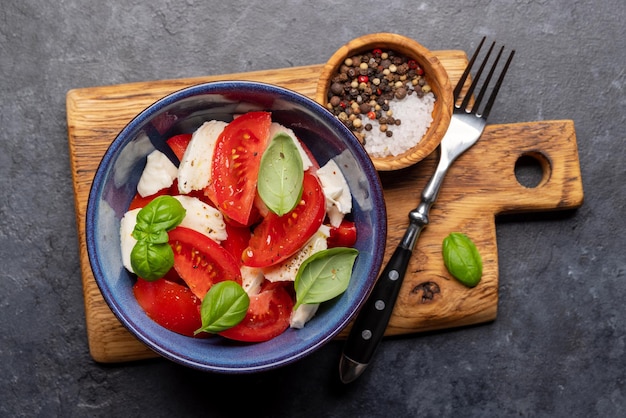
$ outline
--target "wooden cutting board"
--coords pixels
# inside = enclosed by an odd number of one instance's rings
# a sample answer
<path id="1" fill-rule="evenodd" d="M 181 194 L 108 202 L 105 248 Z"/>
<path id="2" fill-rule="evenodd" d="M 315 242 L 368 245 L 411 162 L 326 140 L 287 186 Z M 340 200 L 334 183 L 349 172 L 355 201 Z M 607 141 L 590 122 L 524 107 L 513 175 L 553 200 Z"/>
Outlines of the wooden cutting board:
<path id="1" fill-rule="evenodd" d="M 583 192 L 574 125 L 572 121 L 564 120 L 495 125 L 489 125 L 477 145 L 460 157 L 447 176 L 438 199 L 431 212 L 431 222 L 420 238 L 386 334 L 397 335 L 487 322 L 496 319 L 498 300 L 498 256 L 496 239 L 495 216 L 501 213 L 542 211 L 577 208 L 583 203 Z M 119 131 L 139 112 L 158 99 L 174 91 L 198 83 L 220 80 L 250 80 L 267 82 L 295 90 L 309 97 L 314 98 L 317 79 L 323 65 L 299 67 L 216 76 L 134 83 L 121 85 L 75 89 L 67 92 L 67 117 L 71 166 L 73 179 L 88 340 L 91 356 L 98 362 L 122 362 L 158 356 L 136 339 L 125 329 L 108 308 L 94 280 L 88 259 L 85 240 L 85 217 L 89 190 L 100 159 Z M 389 257 L 403 233 L 408 221 L 407 214 L 418 202 L 421 191 L 434 170 L 437 156 L 432 155 L 415 166 L 402 171 L 381 173 L 388 213 L 388 244 L 385 259 Z M 474 240 L 483 258 L 484 274 L 481 283 L 472 290 L 464 287 L 449 276 L 442 262 L 441 245 L 443 238 L 452 231 L 464 232 Z M 521 156 L 530 156 L 542 165 L 543 178 L 537 187 L 529 188 L 519 185 L 515 173 L 515 164 Z M 466 54 L 461 51 L 436 51 L 437 55 L 449 74 L 452 85 L 456 84 L 467 62 Z M 506 107 L 506 88 L 499 104 Z"/>

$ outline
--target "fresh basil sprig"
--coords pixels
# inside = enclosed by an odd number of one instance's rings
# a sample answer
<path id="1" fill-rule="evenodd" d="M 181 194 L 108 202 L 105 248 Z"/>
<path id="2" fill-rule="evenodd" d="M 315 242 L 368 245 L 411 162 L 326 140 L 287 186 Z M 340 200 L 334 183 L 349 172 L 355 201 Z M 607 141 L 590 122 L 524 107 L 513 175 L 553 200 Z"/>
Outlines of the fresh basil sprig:
<path id="1" fill-rule="evenodd" d="M 202 302 L 200 311 L 202 324 L 201 328 L 195 331 L 195 335 L 201 332 L 217 333 L 233 327 L 243 320 L 247 312 L 250 302 L 249 297 L 243 288 L 237 283 L 233 281 L 227 280 L 215 284 L 209 289 Z"/>
<path id="2" fill-rule="evenodd" d="M 133 234 L 134 239 L 158 243 L 163 243 L 168 242 L 167 232 L 181 223 L 186 213 L 181 203 L 173 197 L 168 195 L 163 195 L 154 199 L 138 212 L 137 217 L 137 222 Z"/>
<path id="3" fill-rule="evenodd" d="M 168 195 L 163 195 L 154 199 L 138 212 L 137 219 L 132 235 L 137 241 L 131 252 L 131 267 L 138 276 L 149 281 L 154 281 L 164 276 L 172 267 L 174 263 L 174 256 L 173 251 L 168 242 L 169 238 L 167 232 L 180 224 L 187 212 L 178 200 Z"/>
<path id="4" fill-rule="evenodd" d="M 148 241 L 137 241 L 131 252 L 131 266 L 136 274 L 143 279 L 150 281 L 156 280 L 164 276 L 170 270 L 174 263 L 174 255 L 171 246 L 167 243 L 156 244 Z"/>
<path id="5" fill-rule="evenodd" d="M 285 133 L 278 133 L 271 141 L 268 147 L 264 152 L 260 164 L 257 187 L 259 195 L 267 207 L 273 212 L 280 216 L 284 215 L 294 209 L 301 197 L 303 186 L 303 162 L 298 149 L 290 136 Z"/>
<path id="6" fill-rule="evenodd" d="M 466 235 L 461 233 L 453 232 L 446 237 L 443 242 L 443 257 L 445 266 L 452 276 L 468 287 L 475 287 L 481 279 L 483 266 L 481 257 L 473 241 Z"/>
<path id="7" fill-rule="evenodd" d="M 358 254 L 358 250 L 346 247 L 336 247 L 317 252 L 305 260 L 301 265 L 296 275 L 294 286 L 296 293 L 296 303 L 294 306 L 294 310 L 298 308 L 301 304 L 315 304 L 325 302 L 341 294 L 347 289 L 352 272 L 353 265 Z"/>

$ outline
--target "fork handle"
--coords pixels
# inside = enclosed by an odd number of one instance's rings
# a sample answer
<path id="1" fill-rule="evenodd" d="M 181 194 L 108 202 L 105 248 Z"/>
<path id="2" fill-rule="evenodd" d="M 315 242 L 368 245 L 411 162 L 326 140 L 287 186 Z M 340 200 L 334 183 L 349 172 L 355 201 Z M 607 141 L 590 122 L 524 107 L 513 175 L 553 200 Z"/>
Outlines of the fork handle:
<path id="1" fill-rule="evenodd" d="M 367 367 L 383 337 L 388 324 L 408 266 L 414 248 L 421 232 L 429 222 L 429 212 L 437 197 L 447 170 L 452 162 L 446 153 L 442 153 L 435 172 L 422 192 L 420 204 L 409 213 L 409 225 L 402 239 L 392 255 L 363 306 L 357 316 L 345 343 L 339 367 L 340 380 L 345 384 L 353 381 L 361 375 Z"/>
<path id="2" fill-rule="evenodd" d="M 372 358 L 377 347 L 382 339 L 391 316 L 412 252 L 411 250 L 398 246 L 377 281 L 366 302 L 361 309 L 346 340 L 340 365 L 340 378 L 345 383 L 353 381 L 364 371 Z"/>

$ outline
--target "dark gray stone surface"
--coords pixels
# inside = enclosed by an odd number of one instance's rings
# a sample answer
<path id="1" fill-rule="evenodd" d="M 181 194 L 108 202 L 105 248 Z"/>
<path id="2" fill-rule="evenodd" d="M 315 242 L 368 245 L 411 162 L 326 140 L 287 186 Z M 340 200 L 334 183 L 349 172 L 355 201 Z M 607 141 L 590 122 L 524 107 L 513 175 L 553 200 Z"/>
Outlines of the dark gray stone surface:
<path id="1" fill-rule="evenodd" d="M 330 0 L 270 2 L 260 1 L 77 1 L 4 0 L 0 12 L 0 260 L 0 416 L 231 416 L 251 408 L 257 416 L 469 416 L 622 417 L 626 406 L 626 287 L 624 241 L 626 207 L 625 130 L 626 4 L 623 0 L 512 0 L 335 2 Z M 462 49 L 470 53 L 484 34 L 517 49 L 516 58 L 490 123 L 563 119 L 575 120 L 586 199 L 581 209 L 567 213 L 499 218 L 500 297 L 498 319 L 493 323 L 449 331 L 388 339 L 383 343 L 371 368 L 354 384 L 344 387 L 337 383 L 337 363 L 342 344 L 334 342 L 300 362 L 272 372 L 249 376 L 226 376 L 200 373 L 163 360 L 114 365 L 99 365 L 90 358 L 87 345 L 68 152 L 65 93 L 72 88 L 297 66 L 324 62 L 340 45 L 362 34 L 386 30 L 412 37 L 431 49 Z"/>

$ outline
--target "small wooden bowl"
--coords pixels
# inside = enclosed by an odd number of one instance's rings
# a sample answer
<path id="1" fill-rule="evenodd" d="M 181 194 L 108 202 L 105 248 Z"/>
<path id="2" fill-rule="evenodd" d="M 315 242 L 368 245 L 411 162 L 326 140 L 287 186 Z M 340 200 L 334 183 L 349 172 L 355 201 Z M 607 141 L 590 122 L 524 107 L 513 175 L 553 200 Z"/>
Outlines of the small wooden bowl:
<path id="1" fill-rule="evenodd" d="M 436 99 L 432 115 L 433 121 L 421 140 L 414 146 L 398 156 L 375 157 L 370 156 L 376 169 L 380 171 L 388 171 L 400 169 L 410 166 L 420 161 L 433 152 L 442 140 L 450 122 L 453 106 L 453 97 L 452 88 L 446 71 L 437 58 L 433 53 L 412 39 L 400 35 L 389 33 L 373 33 L 354 39 L 341 47 L 332 55 L 323 68 L 317 87 L 315 99 L 325 107 L 329 99 L 327 95 L 330 88 L 331 81 L 346 58 L 378 48 L 395 51 L 415 60 L 424 69 L 426 80 L 431 87 Z"/>

